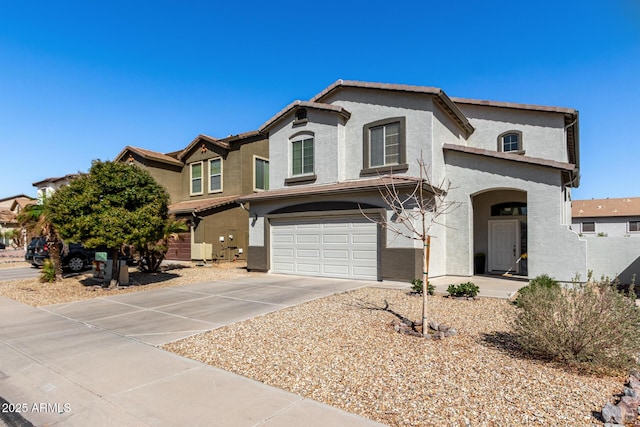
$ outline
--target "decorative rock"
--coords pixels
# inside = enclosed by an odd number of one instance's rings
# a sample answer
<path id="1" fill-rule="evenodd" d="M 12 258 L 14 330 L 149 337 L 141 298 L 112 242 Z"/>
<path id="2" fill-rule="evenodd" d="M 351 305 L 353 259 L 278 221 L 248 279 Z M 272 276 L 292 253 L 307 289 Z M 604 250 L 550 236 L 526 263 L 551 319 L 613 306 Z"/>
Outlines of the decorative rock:
<path id="1" fill-rule="evenodd" d="M 621 408 L 611 403 L 607 403 L 603 408 L 601 412 L 603 418 L 606 423 L 611 423 L 618 424 L 622 422 L 622 413 Z"/>
<path id="2" fill-rule="evenodd" d="M 616 420 L 619 423 L 626 423 L 633 422 L 636 418 L 638 412 L 637 411 L 638 405 L 632 402 L 624 400 L 626 396 L 618 403 L 617 407 L 620 408 L 621 414 L 622 419 Z"/>
<path id="3" fill-rule="evenodd" d="M 441 332 L 445 332 L 450 329 L 450 326 L 446 324 L 439 324 L 436 330 L 440 331 Z"/>
<path id="4" fill-rule="evenodd" d="M 432 330 L 437 331 L 439 326 L 439 324 L 438 323 L 434 321 L 430 321 L 429 324 L 429 326 Z"/>
<path id="5" fill-rule="evenodd" d="M 628 381 L 628 386 L 633 389 L 637 391 L 640 391 L 640 380 L 635 378 L 634 376 L 630 376 L 629 380 Z"/>
<path id="6" fill-rule="evenodd" d="M 448 337 L 454 336 L 457 335 L 457 330 L 454 328 L 450 328 L 445 332 L 445 336 Z"/>
<path id="7" fill-rule="evenodd" d="M 638 394 L 638 392 L 634 389 L 629 387 L 625 387 L 624 390 L 624 395 L 627 396 L 635 398 L 639 397 Z"/>
<path id="8" fill-rule="evenodd" d="M 624 425 L 615 423 L 606 423 L 605 422 L 604 427 L 624 427 Z"/>

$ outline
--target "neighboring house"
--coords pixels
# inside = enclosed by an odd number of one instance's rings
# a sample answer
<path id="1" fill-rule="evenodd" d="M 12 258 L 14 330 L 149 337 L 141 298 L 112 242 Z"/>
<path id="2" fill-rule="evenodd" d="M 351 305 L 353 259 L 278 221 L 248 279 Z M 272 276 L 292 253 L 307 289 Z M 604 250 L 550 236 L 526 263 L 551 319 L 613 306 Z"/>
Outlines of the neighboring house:
<path id="1" fill-rule="evenodd" d="M 77 174 L 68 174 L 61 177 L 55 177 L 47 178 L 37 182 L 34 182 L 32 185 L 37 188 L 36 194 L 36 198 L 40 204 L 43 199 L 52 195 L 55 191 L 61 187 L 70 183 L 74 179 L 79 175 Z"/>
<path id="2" fill-rule="evenodd" d="M 585 237 L 597 236 L 623 237 L 640 237 L 640 197 L 635 197 L 631 198 L 616 198 L 581 200 L 574 200 L 572 203 L 572 224 L 573 230 Z"/>
<path id="3" fill-rule="evenodd" d="M 418 161 L 421 157 L 429 167 L 430 181 L 436 185 L 446 179 L 453 185 L 446 199 L 459 207 L 442 219 L 443 224 L 433 229 L 430 276 L 474 274 L 474 254 L 486 254 L 486 271 L 493 273 L 517 273 L 532 276 L 547 273 L 563 281 L 585 270 L 585 244 L 571 229 L 570 192 L 579 183 L 578 113 L 575 109 L 451 98 L 438 88 L 339 80 L 309 100 L 291 103 L 262 126 L 259 131 L 269 136 L 270 190 L 243 197 L 239 201 L 250 204 L 248 269 L 293 274 L 378 280 L 409 280 L 422 275 L 422 249 L 420 241 L 397 237 L 364 218 L 362 211 L 394 220 L 393 212 L 382 200 L 378 191 L 383 182 L 392 182 L 401 190 L 413 188 L 419 178 Z M 527 252 L 528 269 L 515 261 Z"/>
<path id="4" fill-rule="evenodd" d="M 147 169 L 157 182 L 166 188 L 171 198 L 169 213 L 188 222 L 191 232 L 180 235 L 178 241 L 172 242 L 167 255 L 167 259 L 198 260 L 222 260 L 245 259 L 249 241 L 248 232 L 249 212 L 236 201 L 241 196 L 268 189 L 269 179 L 268 141 L 263 134 L 253 131 L 221 139 L 199 134 L 183 151 L 165 154 L 128 146 L 114 159 Z"/>
<path id="5" fill-rule="evenodd" d="M 13 196 L 0 199 L 0 241 L 8 246 L 11 242 L 8 236 L 10 231 L 19 230 L 17 219 L 17 215 L 29 204 L 35 202 L 32 198 L 23 194 Z M 26 236 L 23 235 L 21 244 L 26 246 Z"/>

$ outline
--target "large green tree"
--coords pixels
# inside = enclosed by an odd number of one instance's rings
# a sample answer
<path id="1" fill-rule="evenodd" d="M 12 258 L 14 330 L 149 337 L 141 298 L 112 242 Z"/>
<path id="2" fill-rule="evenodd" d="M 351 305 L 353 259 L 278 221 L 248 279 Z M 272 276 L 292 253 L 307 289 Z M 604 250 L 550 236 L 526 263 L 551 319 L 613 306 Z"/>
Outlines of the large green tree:
<path id="1" fill-rule="evenodd" d="M 112 252 L 113 266 L 110 287 L 118 286 L 118 255 L 123 245 L 156 242 L 162 238 L 168 217 L 168 206 L 169 196 L 164 188 L 157 183 L 148 172 L 141 168 L 123 163 L 97 160 L 92 163 L 89 173 L 81 175 L 66 186 L 55 192 L 45 207 L 46 215 L 54 225 L 62 238 L 69 241 L 82 242 L 86 247 L 93 248 L 105 245 Z"/>

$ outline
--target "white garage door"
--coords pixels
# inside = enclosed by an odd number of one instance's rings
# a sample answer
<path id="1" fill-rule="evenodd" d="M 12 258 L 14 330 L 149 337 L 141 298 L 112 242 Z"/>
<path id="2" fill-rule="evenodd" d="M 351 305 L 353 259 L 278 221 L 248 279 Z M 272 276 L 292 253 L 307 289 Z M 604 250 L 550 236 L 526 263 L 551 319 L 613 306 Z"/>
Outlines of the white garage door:
<path id="1" fill-rule="evenodd" d="M 377 280 L 377 225 L 364 218 L 352 217 L 354 218 L 301 220 L 273 220 L 271 224 L 271 252 L 272 256 L 271 271 L 277 273 L 294 274 L 315 276 Z"/>

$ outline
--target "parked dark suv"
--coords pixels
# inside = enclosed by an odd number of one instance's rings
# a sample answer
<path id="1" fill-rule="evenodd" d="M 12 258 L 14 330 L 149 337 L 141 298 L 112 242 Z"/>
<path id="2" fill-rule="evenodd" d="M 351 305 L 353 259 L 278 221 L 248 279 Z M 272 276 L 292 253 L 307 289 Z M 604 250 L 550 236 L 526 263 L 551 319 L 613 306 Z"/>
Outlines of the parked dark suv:
<path id="1" fill-rule="evenodd" d="M 67 246 L 61 244 L 61 258 L 62 266 L 74 272 L 78 272 L 83 270 L 89 266 L 95 257 L 95 250 L 85 248 L 82 244 L 76 243 L 72 243 Z M 26 260 L 36 267 L 41 267 L 44 263 L 46 259 L 50 258 L 48 245 L 44 237 L 33 238 L 28 246 L 25 256 Z"/>

